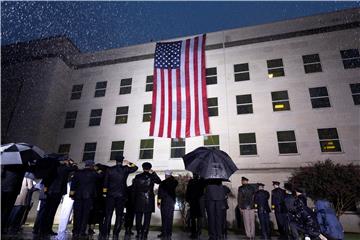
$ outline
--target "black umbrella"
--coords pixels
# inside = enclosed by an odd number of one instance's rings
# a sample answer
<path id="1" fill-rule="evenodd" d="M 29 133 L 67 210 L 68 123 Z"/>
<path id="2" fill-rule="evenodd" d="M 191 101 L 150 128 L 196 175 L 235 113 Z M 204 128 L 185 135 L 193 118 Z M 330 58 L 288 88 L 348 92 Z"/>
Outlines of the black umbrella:
<path id="1" fill-rule="evenodd" d="M 233 173 L 238 169 L 228 154 L 223 151 L 212 148 L 200 147 L 182 157 L 185 165 L 185 169 L 190 171 L 199 175 L 205 179 L 215 179 L 228 180 Z"/>
<path id="2" fill-rule="evenodd" d="M 31 172 L 38 178 L 45 178 L 50 177 L 55 174 L 56 174 L 56 169 L 59 164 L 59 161 L 64 160 L 68 156 L 64 154 L 59 154 L 53 153 L 51 154 L 46 155 L 42 158 L 36 161 L 36 164 L 31 167 Z"/>
<path id="3" fill-rule="evenodd" d="M 44 155 L 44 151 L 38 147 L 34 145 L 25 143 L 8 143 L 10 144 L 5 144 L 0 146 L 1 157 L 0 164 L 3 165 L 25 165 L 27 166 L 35 164 L 36 160 L 41 159 Z"/>

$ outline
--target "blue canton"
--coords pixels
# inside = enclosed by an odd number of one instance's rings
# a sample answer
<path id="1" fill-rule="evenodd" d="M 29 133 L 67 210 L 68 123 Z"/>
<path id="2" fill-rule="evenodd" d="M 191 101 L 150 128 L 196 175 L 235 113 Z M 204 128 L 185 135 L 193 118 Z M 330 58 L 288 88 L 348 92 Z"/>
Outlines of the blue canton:
<path id="1" fill-rule="evenodd" d="M 175 69 L 180 68 L 181 45 L 183 43 L 180 41 L 176 41 L 178 42 L 158 43 L 156 44 L 155 57 L 155 68 L 168 69 Z"/>

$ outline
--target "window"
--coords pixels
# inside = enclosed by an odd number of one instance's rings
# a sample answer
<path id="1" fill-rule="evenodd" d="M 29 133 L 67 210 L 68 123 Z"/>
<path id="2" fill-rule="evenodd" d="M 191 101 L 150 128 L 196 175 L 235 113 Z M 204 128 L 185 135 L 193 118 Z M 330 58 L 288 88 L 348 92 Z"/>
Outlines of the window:
<path id="1" fill-rule="evenodd" d="M 151 120 L 152 108 L 152 104 L 145 104 L 143 108 L 143 122 L 150 122 Z"/>
<path id="2" fill-rule="evenodd" d="M 360 57 L 359 50 L 357 49 L 349 49 L 345 50 L 342 50 L 340 51 L 344 67 L 344 69 L 359 68 L 360 66 Z"/>
<path id="3" fill-rule="evenodd" d="M 172 139 L 171 140 L 171 158 L 180 158 L 185 155 L 185 139 L 183 138 L 174 138 Z"/>
<path id="4" fill-rule="evenodd" d="M 91 110 L 89 125 L 90 126 L 99 126 L 101 121 L 102 111 L 102 109 L 95 109 Z"/>
<path id="5" fill-rule="evenodd" d="M 63 154 L 69 154 L 71 146 L 71 144 L 60 144 L 58 149 L 58 153 Z"/>
<path id="6" fill-rule="evenodd" d="M 154 140 L 152 139 L 142 139 L 140 143 L 140 154 L 139 159 L 152 159 L 153 157 Z"/>
<path id="7" fill-rule="evenodd" d="M 117 157 L 123 156 L 124 150 L 124 143 L 126 142 L 122 141 L 113 141 L 111 147 L 111 148 L 110 160 L 116 160 Z"/>
<path id="8" fill-rule="evenodd" d="M 115 124 L 122 124 L 127 123 L 128 116 L 128 112 L 129 108 L 128 106 L 124 106 L 122 107 L 117 107 L 116 111 L 116 115 Z"/>
<path id="9" fill-rule="evenodd" d="M 284 70 L 283 63 L 282 59 L 274 59 L 272 60 L 267 60 L 268 73 L 268 77 L 271 78 L 285 76 Z"/>
<path id="10" fill-rule="evenodd" d="M 146 81 L 146 92 L 149 92 L 153 90 L 153 76 L 151 75 L 152 76 L 147 76 Z"/>
<path id="11" fill-rule="evenodd" d="M 208 103 L 208 114 L 209 118 L 211 116 L 218 116 L 218 101 L 216 97 L 214 98 L 209 98 L 207 99 Z"/>
<path id="12" fill-rule="evenodd" d="M 126 94 L 130 94 L 131 92 L 132 79 L 130 78 L 126 78 L 128 79 L 122 79 L 120 83 L 120 90 L 119 94 L 121 95 Z"/>
<path id="13" fill-rule="evenodd" d="M 77 111 L 73 111 L 69 112 L 66 112 L 66 114 L 64 128 L 74 128 L 76 120 L 77 115 Z"/>
<path id="14" fill-rule="evenodd" d="M 101 81 L 103 82 L 97 82 L 96 85 L 95 93 L 95 97 L 101 97 L 105 96 L 106 91 L 107 83 L 106 81 Z"/>
<path id="15" fill-rule="evenodd" d="M 350 84 L 350 86 L 352 94 L 353 100 L 355 105 L 360 105 L 360 83 L 356 83 L 354 84 Z"/>
<path id="16" fill-rule="evenodd" d="M 204 136 L 204 146 L 211 148 L 220 149 L 219 139 L 219 135 L 211 135 L 209 136 Z"/>
<path id="17" fill-rule="evenodd" d="M 302 60 L 303 59 L 305 73 L 309 73 L 322 72 L 322 66 L 321 66 L 319 54 L 312 54 L 310 55 L 306 55 L 302 56 Z"/>
<path id="18" fill-rule="evenodd" d="M 317 129 L 320 143 L 321 151 L 324 152 L 342 152 L 339 139 L 338 135 L 337 130 L 336 128 L 328 128 L 324 129 Z"/>
<path id="19" fill-rule="evenodd" d="M 297 148 L 295 135 L 294 131 L 290 130 L 291 131 L 278 131 L 277 134 L 278 143 L 279 151 L 280 154 L 285 154 L 296 153 L 298 152 Z"/>
<path id="20" fill-rule="evenodd" d="M 328 95 L 327 88 L 325 87 L 317 87 L 315 88 L 309 88 L 310 96 L 312 107 L 313 108 L 321 108 L 330 107 L 330 103 Z"/>
<path id="21" fill-rule="evenodd" d="M 79 84 L 77 85 L 73 85 L 71 95 L 71 100 L 80 99 L 81 97 L 83 86 L 83 84 Z"/>
<path id="22" fill-rule="evenodd" d="M 289 101 L 288 92 L 286 91 L 278 91 L 274 92 L 271 92 L 273 108 L 273 111 L 283 111 L 290 110 L 290 105 Z"/>
<path id="23" fill-rule="evenodd" d="M 257 153 L 256 138 L 255 133 L 240 133 L 239 136 L 240 151 L 240 155 L 257 155 Z"/>
<path id="24" fill-rule="evenodd" d="M 248 63 L 241 63 L 243 64 L 238 64 L 234 65 L 234 74 L 235 82 L 242 81 L 250 80 L 249 70 L 249 66 Z"/>
<path id="25" fill-rule="evenodd" d="M 247 94 L 245 95 L 240 95 L 236 96 L 237 110 L 237 114 L 244 114 L 253 113 L 252 99 L 251 94 Z"/>
<path id="26" fill-rule="evenodd" d="M 213 68 L 206 68 L 206 84 L 208 85 L 217 84 L 217 68 L 215 67 Z"/>
<path id="27" fill-rule="evenodd" d="M 90 160 L 95 160 L 95 155 L 97 143 L 95 142 L 91 142 L 93 143 L 85 143 L 83 155 L 83 161 Z"/>

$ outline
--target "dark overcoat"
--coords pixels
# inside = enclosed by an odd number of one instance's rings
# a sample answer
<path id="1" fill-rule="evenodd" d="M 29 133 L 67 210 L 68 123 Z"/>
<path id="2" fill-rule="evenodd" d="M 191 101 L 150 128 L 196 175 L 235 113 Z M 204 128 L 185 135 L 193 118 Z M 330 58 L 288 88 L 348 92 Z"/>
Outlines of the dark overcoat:
<path id="1" fill-rule="evenodd" d="M 154 184 L 160 184 L 161 180 L 155 172 L 151 173 L 147 172 L 144 172 L 137 175 L 136 176 L 133 181 L 133 190 L 135 206 L 134 208 L 135 212 L 154 212 L 155 210 L 155 201 L 154 188 Z"/>

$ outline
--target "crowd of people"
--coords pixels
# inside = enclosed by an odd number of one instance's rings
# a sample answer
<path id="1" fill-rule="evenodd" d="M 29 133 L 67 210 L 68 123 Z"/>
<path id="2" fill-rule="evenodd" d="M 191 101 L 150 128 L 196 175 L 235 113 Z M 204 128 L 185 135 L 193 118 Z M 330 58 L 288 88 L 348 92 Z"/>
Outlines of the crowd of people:
<path id="1" fill-rule="evenodd" d="M 151 163 L 145 161 L 142 165 L 142 171 L 133 178 L 131 186 L 127 186 L 128 175 L 134 173 L 139 169 L 136 165 L 126 160 L 121 156 L 116 157 L 116 165 L 112 167 L 96 164 L 91 160 L 85 161 L 85 167 L 81 169 L 67 156 L 62 156 L 53 172 L 36 184 L 33 175 L 20 166 L 2 166 L 1 198 L 2 202 L 1 215 L 2 224 L 1 229 L 3 234 L 15 233 L 19 231 L 32 205 L 32 193 L 37 190 L 39 194 L 39 202 L 36 219 L 33 228 L 34 235 L 41 238 L 57 235 L 56 239 L 66 239 L 67 224 L 72 220 L 73 224 L 72 233 L 73 239 L 83 239 L 95 233 L 95 225 L 99 224 L 99 239 L 108 239 L 110 235 L 114 239 L 118 239 L 124 220 L 125 236 L 129 237 L 135 234 L 132 230 L 135 220 L 136 240 L 147 240 L 152 213 L 155 212 L 155 204 L 159 207 L 161 214 L 161 232 L 158 237 L 165 240 L 171 240 L 177 187 L 178 182 L 170 170 L 165 171 L 164 181 L 153 171 Z M 328 201 L 324 200 L 316 200 L 314 211 L 307 206 L 307 199 L 302 188 L 295 188 L 289 183 L 284 184 L 284 190 L 280 186 L 280 182 L 273 180 L 273 189 L 270 193 L 264 189 L 264 183 L 250 184 L 246 177 L 242 177 L 237 194 L 237 209 L 240 215 L 247 239 L 255 239 L 255 214 L 257 213 L 260 225 L 262 239 L 271 239 L 270 212 L 274 212 L 280 239 L 297 239 L 301 236 L 307 239 L 343 239 L 344 235 L 342 227 Z M 185 198 L 189 205 L 189 214 L 190 238 L 195 239 L 199 238 L 206 224 L 210 240 L 227 239 L 227 224 L 228 198 L 233 195 L 230 188 L 222 180 L 212 179 L 204 179 L 194 173 L 187 185 Z M 62 205 L 60 212 L 59 224 L 57 234 L 53 230 L 54 218 L 61 201 Z M 156 201 L 154 189 L 154 184 L 159 184 Z M 111 224 L 114 210 L 116 215 L 114 227 Z"/>

